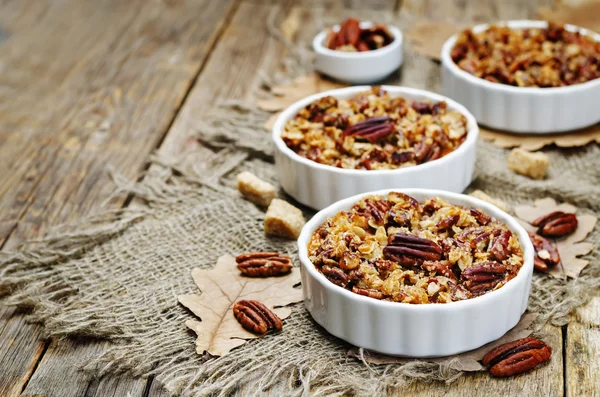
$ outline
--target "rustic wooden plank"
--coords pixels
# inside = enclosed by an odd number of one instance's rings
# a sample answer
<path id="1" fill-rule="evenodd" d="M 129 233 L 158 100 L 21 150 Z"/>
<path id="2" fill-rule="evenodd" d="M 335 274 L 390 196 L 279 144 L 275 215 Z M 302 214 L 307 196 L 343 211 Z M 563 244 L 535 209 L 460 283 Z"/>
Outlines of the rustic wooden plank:
<path id="1" fill-rule="evenodd" d="M 85 393 L 85 397 L 119 397 L 123 396 L 132 397 L 143 397 L 147 386 L 148 380 L 143 378 L 136 378 L 128 376 L 106 376 L 99 380 L 97 379 L 92 380 Z"/>
<path id="2" fill-rule="evenodd" d="M 4 323 L 0 337 L 0 368 L 2 368 L 0 378 L 0 395 L 5 396 L 15 396 L 20 394 L 25 383 L 29 378 L 33 372 L 37 363 L 37 358 L 41 356 L 45 346 L 42 336 L 42 328 L 33 326 L 25 322 L 25 317 L 21 315 L 12 316 L 12 317 Z M 13 314 L 15 309 L 7 307 L 8 314 Z"/>
<path id="3" fill-rule="evenodd" d="M 69 339 L 65 339 L 58 343 L 52 343 L 41 360 L 38 367 L 21 395 L 26 396 L 46 396 L 79 397 L 85 395 L 92 378 L 91 374 L 80 370 L 81 366 L 103 352 L 109 342 L 101 342 Z"/>
<path id="4" fill-rule="evenodd" d="M 163 386 L 162 384 L 155 379 L 153 379 L 152 384 L 151 382 L 147 397 L 171 397 L 170 395 Z"/>
<path id="5" fill-rule="evenodd" d="M 0 146 L 0 157 L 10 165 L 9 172 L 0 182 L 0 221 L 15 223 L 23 220 L 17 231 L 18 235 L 38 234 L 42 218 L 48 223 L 72 219 L 98 205 L 90 197 L 106 197 L 111 188 L 103 170 L 108 163 L 131 178 L 138 172 L 147 155 L 162 139 L 201 65 L 227 12 L 231 9 L 232 1 L 218 2 L 203 0 L 156 2 L 107 0 L 96 2 L 73 1 L 53 2 L 38 23 L 31 26 L 15 26 L 8 20 L 0 22 L 10 31 L 9 39 L 4 41 L 0 57 L 3 67 L 0 83 L 8 89 L 1 90 L 0 128 L 7 133 L 1 135 L 11 144 Z M 73 210 L 73 205 L 82 209 L 78 212 Z M 35 229 L 24 234 L 23 229 Z"/>
<path id="6" fill-rule="evenodd" d="M 600 297 L 594 297 L 588 304 L 576 310 L 574 321 L 567 325 L 565 361 L 566 396 L 572 397 L 581 396 L 600 397 Z"/>
<path id="7" fill-rule="evenodd" d="M 161 140 L 214 43 L 227 15 L 233 10 L 234 1 L 193 0 L 182 2 L 105 1 L 87 2 L 73 0 L 60 2 L 6 2 L 0 5 L 0 29 L 7 32 L 10 39 L 0 43 L 0 62 L 3 68 L 0 81 L 0 157 L 9 171 L 0 182 L 0 220 L 3 227 L 0 245 L 18 221 L 19 226 L 4 248 L 11 249 L 22 239 L 35 237 L 44 231 L 47 225 L 63 222 L 88 213 L 104 199 L 111 188 L 104 169 L 108 163 L 132 178 L 142 169 L 148 154 Z M 7 323 L 0 322 L 0 339 L 5 340 L 17 331 L 11 343 L 4 344 L 6 352 L 0 356 L 0 367 L 10 369 L 0 372 L 0 395 L 19 394 L 41 356 L 40 328 L 23 322 L 23 317 L 16 317 Z M 38 374 L 29 382 L 30 390 L 42 390 L 51 395 L 62 395 L 57 383 L 46 380 L 54 371 L 69 372 L 82 363 L 90 349 L 106 348 L 89 341 L 89 349 L 65 349 L 62 341 L 53 341 L 48 354 L 60 353 L 69 357 L 51 357 L 40 364 Z M 86 391 L 89 378 L 75 377 L 64 385 L 83 382 L 72 387 Z M 97 383 L 97 390 L 115 388 L 111 384 Z M 114 379 L 117 385 L 130 384 L 130 378 Z M 121 198 L 114 206 L 123 206 Z"/>

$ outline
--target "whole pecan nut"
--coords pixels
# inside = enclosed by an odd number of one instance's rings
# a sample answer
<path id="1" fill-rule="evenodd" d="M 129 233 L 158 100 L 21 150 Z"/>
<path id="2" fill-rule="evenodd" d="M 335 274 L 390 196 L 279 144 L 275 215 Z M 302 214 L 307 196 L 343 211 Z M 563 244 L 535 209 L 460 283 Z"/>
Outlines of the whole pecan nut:
<path id="1" fill-rule="evenodd" d="M 483 364 L 489 367 L 489 372 L 496 377 L 508 377 L 529 371 L 550 358 L 552 351 L 551 347 L 539 340 L 534 338 L 523 338 L 515 341 L 503 344 L 493 349 L 484 356 L 483 360 Z"/>
<path id="2" fill-rule="evenodd" d="M 464 269 L 461 276 L 465 287 L 474 294 L 482 294 L 492 290 L 503 280 L 506 274 L 506 267 L 498 262 L 487 261 L 477 265 Z"/>
<path id="3" fill-rule="evenodd" d="M 424 261 L 437 261 L 441 259 L 442 251 L 441 246 L 431 240 L 404 233 L 397 233 L 389 236 L 388 241 L 388 245 L 383 249 L 384 255 L 388 256 L 390 259 L 398 261 L 401 265 L 412 266 Z"/>
<path id="4" fill-rule="evenodd" d="M 549 241 L 540 235 L 530 232 L 528 232 L 531 241 L 534 247 L 535 252 L 534 263 L 534 268 L 539 271 L 547 272 L 560 263 L 560 256 L 556 247 Z"/>
<path id="5" fill-rule="evenodd" d="M 482 225 L 486 225 L 492 220 L 491 216 L 488 215 L 479 210 L 472 208 L 470 210 L 470 214 L 476 219 L 478 223 Z"/>
<path id="6" fill-rule="evenodd" d="M 249 277 L 266 277 L 277 276 L 289 273 L 293 267 L 291 258 L 289 256 L 280 254 L 276 252 L 252 252 L 240 255 L 236 257 L 237 266 L 241 273 Z"/>
<path id="7" fill-rule="evenodd" d="M 509 244 L 509 240 L 512 234 L 509 230 L 505 230 L 500 233 L 493 241 L 490 250 L 490 254 L 491 252 L 493 258 L 500 262 L 505 260 L 510 255 L 511 251 Z"/>
<path id="8" fill-rule="evenodd" d="M 234 316 L 244 329 L 256 334 L 264 334 L 270 329 L 278 330 L 282 330 L 282 322 L 280 318 L 263 304 L 254 300 L 239 300 L 233 307 L 233 312 Z"/>
<path id="9" fill-rule="evenodd" d="M 349 282 L 349 277 L 344 271 L 337 267 L 336 267 L 326 265 L 321 268 L 321 271 L 326 278 L 333 283 L 337 285 L 345 288 Z"/>
<path id="10" fill-rule="evenodd" d="M 556 211 L 535 219 L 532 223 L 532 225 L 538 227 L 538 234 L 540 235 L 554 237 L 561 237 L 572 233 L 576 230 L 578 223 L 576 215 L 571 213 L 567 213 L 560 211 Z"/>
<path id="11" fill-rule="evenodd" d="M 372 143 L 376 142 L 381 139 L 394 132 L 394 124 L 389 123 L 392 119 L 387 116 L 381 116 L 367 119 L 346 128 L 343 133 L 344 136 L 355 136 L 363 138 Z"/>
<path id="12" fill-rule="evenodd" d="M 383 295 L 382 292 L 374 289 L 359 288 L 356 286 L 352 287 L 352 292 L 362 295 L 370 297 L 376 299 L 382 299 Z"/>

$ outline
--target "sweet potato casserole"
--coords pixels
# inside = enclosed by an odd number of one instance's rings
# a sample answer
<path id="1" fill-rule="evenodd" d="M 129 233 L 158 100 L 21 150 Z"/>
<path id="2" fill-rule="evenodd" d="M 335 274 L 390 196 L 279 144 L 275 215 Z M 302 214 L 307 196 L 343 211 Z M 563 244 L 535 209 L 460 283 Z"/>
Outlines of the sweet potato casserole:
<path id="1" fill-rule="evenodd" d="M 292 119 L 287 122 L 281 137 L 288 147 L 301 156 L 316 162 L 341 168 L 373 170 L 390 169 L 421 164 L 440 158 L 456 149 L 467 137 L 467 118 L 459 112 L 448 110 L 445 102 L 416 101 L 399 97 L 392 97 L 380 87 L 375 86 L 369 91 L 360 93 L 349 99 L 337 99 L 331 96 L 321 98 L 305 107 Z"/>
<path id="2" fill-rule="evenodd" d="M 475 33 L 470 29 L 462 32 L 458 37 L 451 53 L 452 60 L 462 69 L 475 76 L 493 82 L 523 87 L 561 87 L 586 82 L 600 77 L 600 44 L 591 37 L 567 30 L 561 25 L 550 23 L 547 28 L 513 29 L 506 26 L 493 25 L 481 33 Z"/>
<path id="3" fill-rule="evenodd" d="M 329 218 L 314 232 L 308 245 L 309 258 L 318 270 L 331 282 L 356 293 L 377 299 L 414 304 L 435 303 L 446 303 L 476 297 L 500 288 L 516 276 L 524 261 L 523 252 L 517 237 L 504 225 L 482 211 L 451 204 L 440 198 L 434 198 L 421 202 L 403 193 L 391 192 L 386 197 L 368 196 L 362 199 L 349 210 L 340 212 Z"/>

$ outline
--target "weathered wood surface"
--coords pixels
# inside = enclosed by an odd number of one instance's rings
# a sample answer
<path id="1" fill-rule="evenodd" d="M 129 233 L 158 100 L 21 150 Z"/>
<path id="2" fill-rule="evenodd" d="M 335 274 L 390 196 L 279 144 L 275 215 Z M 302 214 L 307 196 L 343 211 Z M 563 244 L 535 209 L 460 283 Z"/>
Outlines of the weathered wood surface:
<path id="1" fill-rule="evenodd" d="M 4 249 L 14 248 L 22 239 L 38 236 L 50 225 L 70 220 L 88 213 L 98 206 L 113 189 L 104 169 L 108 165 L 133 178 L 145 165 L 149 154 L 161 142 L 191 85 L 199 72 L 235 3 L 231 1 L 145 2 L 145 1 L 3 2 L 0 8 L 0 26 L 5 36 L 0 52 L 0 132 L 0 157 L 5 171 L 0 182 L 0 244 L 9 237 Z M 26 384 L 33 393 L 61 396 L 73 390 L 87 390 L 90 379 L 75 375 L 76 369 L 89 358 L 89 349 L 66 348 L 63 340 L 52 341 L 41 362 L 44 344 L 39 326 L 26 324 L 22 316 L 12 316 L 1 333 L 0 374 L 0 395 L 18 395 Z M 102 350 L 105 345 L 90 341 L 92 348 Z M 71 373 L 71 377 L 61 378 L 54 375 Z M 38 370 L 33 378 L 29 379 L 36 366 Z M 111 205 L 122 206 L 124 199 Z M 69 379 L 62 383 L 52 379 Z"/>
<path id="2" fill-rule="evenodd" d="M 600 397 L 600 297 L 595 297 L 591 302 L 576 311 L 575 317 L 576 321 L 571 322 L 566 328 L 565 359 L 566 395 L 570 397 L 583 396 Z"/>
<path id="3" fill-rule="evenodd" d="M 536 7 L 552 2 L 541 0 L 529 2 L 492 0 L 378 1 L 329 0 L 309 9 L 293 1 L 196 1 L 124 2 L 71 0 L 57 3 L 30 1 L 0 3 L 0 63 L 3 67 L 0 76 L 0 165 L 11 172 L 0 181 L 0 244 L 12 249 L 21 239 L 36 236 L 49 226 L 91 212 L 110 190 L 103 169 L 107 162 L 130 178 L 145 166 L 149 152 L 158 147 L 162 154 L 178 154 L 187 149 L 196 126 L 221 99 L 248 99 L 260 80 L 256 70 L 264 67 L 275 68 L 284 54 L 283 45 L 269 37 L 263 24 L 273 12 L 299 21 L 300 27 L 326 16 L 357 14 L 348 8 L 365 9 L 375 17 L 378 10 L 397 10 L 407 23 L 416 16 L 466 23 L 531 16 Z M 65 339 L 43 342 L 40 327 L 26 324 L 22 315 L 9 308 L 0 308 L 0 395 L 25 395 L 82 396 L 166 396 L 159 383 L 125 376 L 112 376 L 97 380 L 77 368 L 106 349 L 107 342 Z M 578 311 L 577 321 L 568 326 L 563 367 L 562 329 L 546 326 L 547 338 L 555 351 L 551 362 L 529 375 L 509 380 L 495 380 L 484 374 L 464 377 L 454 384 L 417 384 L 395 395 L 462 396 L 467 389 L 469 395 L 564 395 L 563 372 L 567 395 L 598 395 L 599 314 L 597 302 Z M 408 53 L 400 78 L 404 85 L 437 90 L 439 83 L 439 65 L 419 55 Z M 307 38 L 312 32 L 300 28 L 293 36 Z M 59 33 L 63 40 L 49 43 L 39 37 L 54 37 Z M 94 21 L 111 19 L 110 29 Z M 34 35 L 19 42 L 19 31 Z M 7 38 L 13 41 L 5 52 Z M 110 205 L 124 205 L 122 199 Z"/>

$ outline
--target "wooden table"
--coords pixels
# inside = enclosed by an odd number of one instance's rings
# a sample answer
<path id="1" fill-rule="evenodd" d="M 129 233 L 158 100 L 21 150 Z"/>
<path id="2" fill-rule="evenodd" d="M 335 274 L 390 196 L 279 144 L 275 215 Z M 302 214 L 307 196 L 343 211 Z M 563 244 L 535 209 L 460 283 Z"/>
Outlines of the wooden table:
<path id="1" fill-rule="evenodd" d="M 178 154 L 190 144 L 189 136 L 218 99 L 248 99 L 261 80 L 256 70 L 266 67 L 275 68 L 285 53 L 282 44 L 268 35 L 264 22 L 275 12 L 297 22 L 295 37 L 307 37 L 314 32 L 302 30 L 303 22 L 326 16 L 364 15 L 354 10 L 367 7 L 375 17 L 383 10 L 392 10 L 407 20 L 416 16 L 467 23 L 501 19 L 533 17 L 537 5 L 548 5 L 550 0 L 527 1 L 475 0 L 378 0 L 367 3 L 360 0 L 327 0 L 314 7 L 314 2 L 250 0 L 72 0 L 52 1 L 30 0 L 1 0 L 0 5 L 0 183 L 0 245 L 4 251 L 14 249 L 21 240 L 40 236 L 49 226 L 93 213 L 113 189 L 104 168 L 109 165 L 132 179 L 147 167 L 149 155 L 156 150 L 164 154 Z M 77 368 L 107 349 L 108 341 L 43 338 L 43 327 L 27 323 L 23 313 L 12 307 L 0 307 L 0 396 L 32 395 L 69 396 L 148 396 L 168 395 L 153 378 L 143 379 L 125 375 L 95 379 Z M 534 373 L 508 380 L 495 380 L 484 374 L 466 376 L 452 384 L 415 384 L 401 395 L 484 395 L 581 396 L 600 396 L 600 298 L 578 311 L 573 322 L 562 328 L 546 326 L 547 338 L 555 352 L 550 363 Z M 439 65 L 422 56 L 408 53 L 401 77 L 404 85 L 437 90 L 439 82 Z M 130 205 L 126 199 L 115 199 L 108 205 L 115 207 Z"/>

